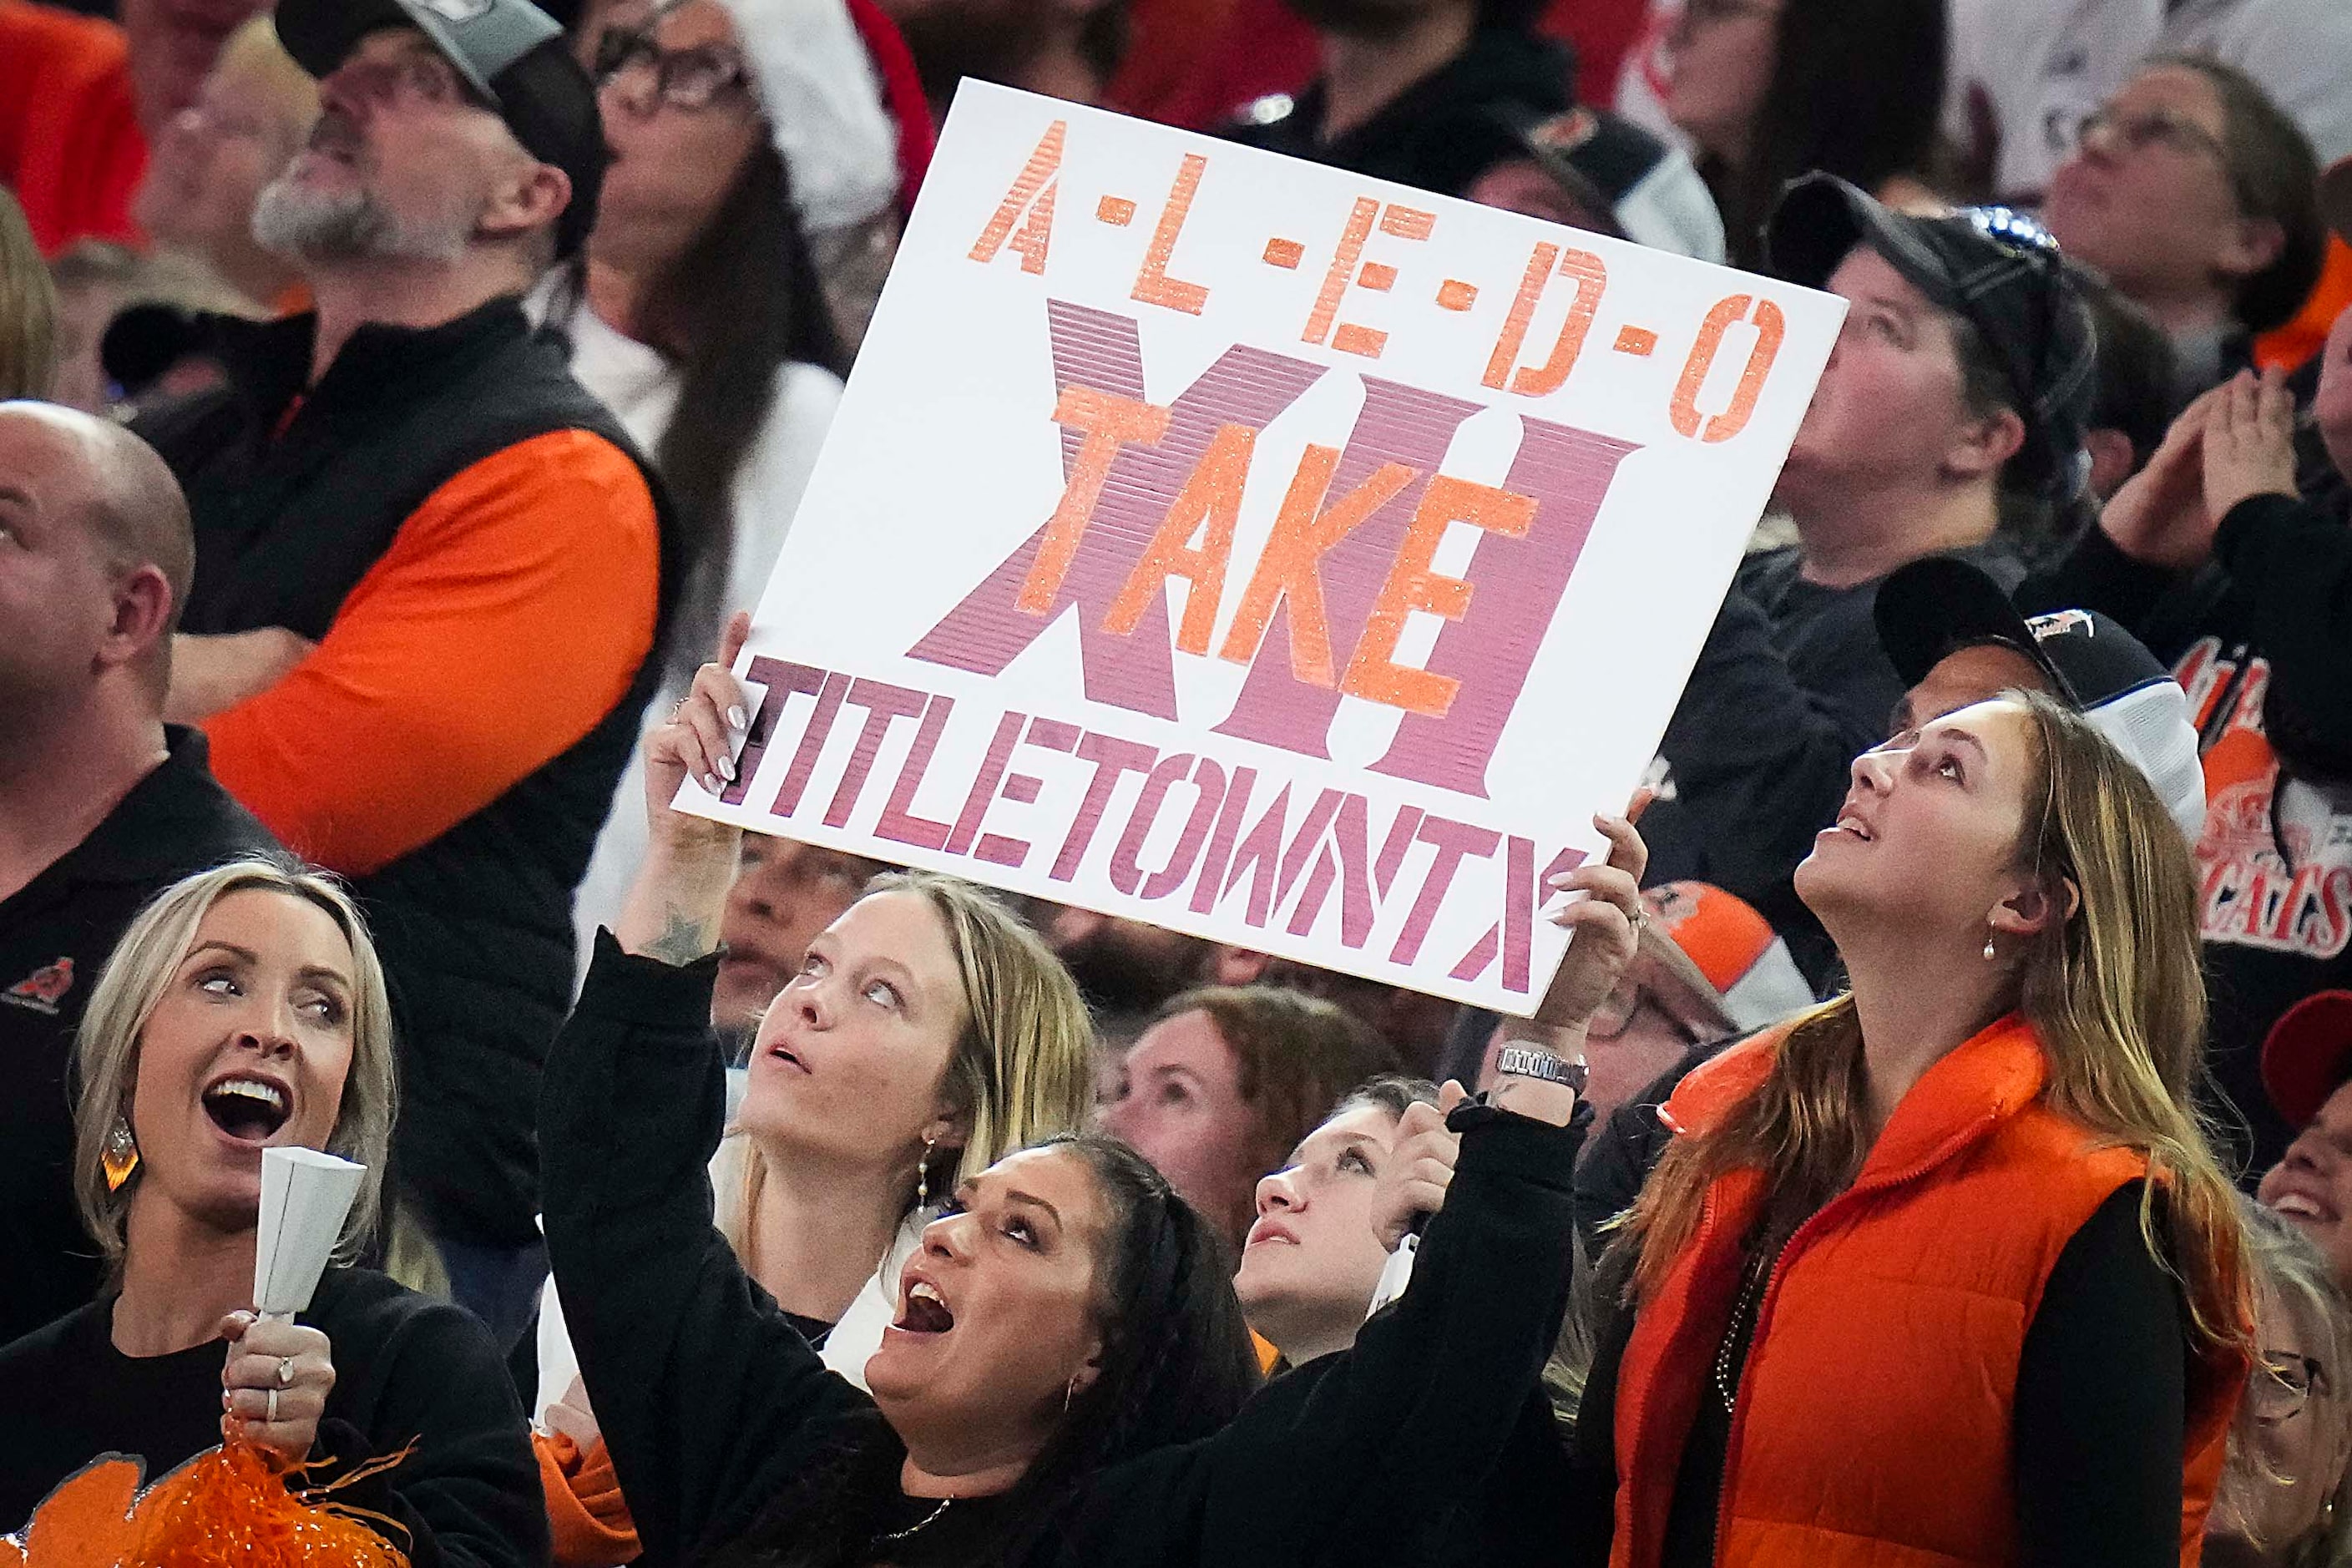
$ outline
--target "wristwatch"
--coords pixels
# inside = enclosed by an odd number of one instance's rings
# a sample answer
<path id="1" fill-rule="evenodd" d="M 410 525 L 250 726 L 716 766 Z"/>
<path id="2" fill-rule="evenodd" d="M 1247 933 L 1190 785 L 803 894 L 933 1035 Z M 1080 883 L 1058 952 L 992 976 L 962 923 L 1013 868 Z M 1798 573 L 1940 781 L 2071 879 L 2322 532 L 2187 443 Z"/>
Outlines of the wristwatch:
<path id="1" fill-rule="evenodd" d="M 1551 1051 L 1520 1043 L 1506 1043 L 1497 1054 L 1496 1071 L 1500 1074 L 1537 1079 L 1566 1086 L 1580 1096 L 1584 1092 L 1589 1078 L 1589 1066 L 1583 1061 L 1569 1062 Z"/>

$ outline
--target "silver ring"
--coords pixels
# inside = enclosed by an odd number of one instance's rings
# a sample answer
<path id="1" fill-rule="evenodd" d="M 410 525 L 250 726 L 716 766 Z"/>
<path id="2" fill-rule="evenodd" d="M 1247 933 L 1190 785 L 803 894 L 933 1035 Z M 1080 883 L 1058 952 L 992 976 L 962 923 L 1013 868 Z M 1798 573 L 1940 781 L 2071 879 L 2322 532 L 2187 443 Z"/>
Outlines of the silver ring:
<path id="1" fill-rule="evenodd" d="M 291 1356 L 280 1358 L 278 1363 L 277 1373 L 277 1382 L 280 1388 L 290 1386 L 294 1380 L 294 1360 Z"/>
<path id="2" fill-rule="evenodd" d="M 270 1424 L 276 1424 L 278 1420 L 278 1409 L 279 1389 L 273 1388 L 267 1391 L 266 1421 Z"/>

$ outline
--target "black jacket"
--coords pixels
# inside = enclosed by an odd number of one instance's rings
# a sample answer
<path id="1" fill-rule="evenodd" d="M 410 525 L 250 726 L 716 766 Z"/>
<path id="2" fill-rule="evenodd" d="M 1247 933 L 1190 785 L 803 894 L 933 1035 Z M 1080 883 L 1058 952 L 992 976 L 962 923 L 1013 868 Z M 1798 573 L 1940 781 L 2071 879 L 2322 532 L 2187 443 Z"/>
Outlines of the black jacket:
<path id="1" fill-rule="evenodd" d="M 2276 1162 L 2294 1134 L 2262 1089 L 2259 1057 L 2263 1037 L 2284 1010 L 2316 989 L 2352 986 L 2352 530 L 2322 507 L 2272 494 L 2245 500 L 2220 521 L 2211 563 L 2189 581 L 2130 560 L 2097 527 L 2088 530 L 2068 555 L 2021 593 L 2036 608 L 2070 605 L 2100 609 L 2131 628 L 2187 685 L 2205 754 L 2209 819 L 2199 849 L 2202 923 L 2211 1014 L 2207 1063 L 2245 1128 L 2240 1146 L 2252 1177 Z"/>
<path id="2" fill-rule="evenodd" d="M 321 1423 L 312 1484 L 328 1484 L 415 1441 L 415 1449 L 387 1470 L 337 1489 L 335 1501 L 387 1517 L 402 1528 L 414 1568 L 528 1568 L 549 1558 L 545 1506 L 524 1415 L 486 1331 L 464 1310 L 410 1292 L 382 1275 L 361 1269 L 329 1269 L 300 1321 L 329 1335 L 337 1376 Z M 0 1351 L 0 1532 L 18 1528 L 51 1489 L 101 1454 L 117 1451 L 143 1458 L 151 1482 L 219 1441 L 224 1344 L 215 1341 L 163 1357 L 129 1358 L 110 1343 L 111 1296 L 84 1307 Z"/>
<path id="3" fill-rule="evenodd" d="M 1475 1106 L 1455 1113 L 1465 1141 L 1446 1208 L 1430 1224 L 1406 1297 L 1365 1327 L 1353 1348 L 1276 1379 L 1215 1437 L 1156 1452 L 1098 1475 L 1065 1508 L 1030 1563 L 1106 1568 L 1275 1568 L 1307 1563 L 1552 1562 L 1540 1487 L 1508 1506 L 1465 1510 L 1502 1479 L 1545 1476 L 1565 1462 L 1536 1383 L 1563 1314 L 1570 1264 L 1570 1180 L 1580 1133 Z M 572 1334 L 649 1568 L 703 1561 L 742 1533 L 771 1499 L 844 1442 L 872 1441 L 877 1425 L 870 1398 L 825 1369 L 714 1229 L 704 1164 L 721 1134 L 721 1062 L 706 1024 L 714 961 L 681 969 L 624 954 L 606 934 L 549 1066 L 542 1112 L 548 1245 Z"/>
<path id="4" fill-rule="evenodd" d="M 1573 63 L 1559 45 L 1517 27 L 1486 27 L 1476 32 L 1462 53 L 1402 92 L 1373 118 L 1327 143 L 1319 139 L 1326 89 L 1319 80 L 1296 97 L 1261 100 L 1220 132 L 1233 141 L 1359 174 L 1460 196 L 1481 174 L 1520 150 L 1497 112 L 1552 114 L 1571 107 Z"/>
<path id="5" fill-rule="evenodd" d="M 1750 555 L 1742 563 L 1661 742 L 1671 787 L 1643 817 L 1643 831 L 1652 849 L 1648 880 L 1697 879 L 1723 887 L 1754 906 L 1788 942 L 1792 955 L 1819 992 L 1827 987 L 1834 966 L 1834 950 L 1790 881 L 1818 832 L 1831 825 L 1850 784 L 1853 758 L 1888 738 L 1890 718 L 1906 688 L 1878 642 L 1874 618 L 1876 582 L 1837 590 L 1805 582 L 1799 551 L 1791 547 Z M 1956 552 L 2010 586 L 2022 572 L 2005 547 L 1990 545 Z"/>
<path id="6" fill-rule="evenodd" d="M 198 566 L 183 630 L 224 634 L 278 625 L 316 640 L 415 509 L 440 485 L 477 461 L 539 434 L 575 428 L 600 436 L 639 463 L 663 522 L 662 623 L 675 594 L 674 533 L 663 488 L 610 412 L 572 377 L 562 348 L 532 331 L 517 300 L 501 299 L 434 329 L 361 328 L 306 395 L 315 319 L 212 323 L 230 385 L 158 410 L 139 426 L 181 478 L 194 520 Z M 659 674 L 658 642 L 629 693 L 584 739 L 443 836 L 357 881 L 393 990 L 403 1051 L 404 1105 L 395 1152 L 402 1182 L 439 1231 L 467 1241 L 519 1247 L 535 1239 L 536 1191 L 532 1123 L 540 1065 L 569 999 L 574 963 L 571 905 Z"/>
<path id="7" fill-rule="evenodd" d="M 168 757 L 137 784 L 91 833 L 0 905 L 0 1060 L 8 1064 L 8 1089 L 0 1098 L 0 1257 L 7 1259 L 5 1283 L 0 1283 L 0 1344 L 90 1301 L 104 1279 L 97 1250 L 74 1211 L 70 1163 L 74 1135 L 67 1078 L 73 1038 L 102 966 L 133 916 L 152 896 L 187 875 L 243 856 L 277 853 L 276 840 L 210 775 L 204 736 L 193 730 L 167 729 Z"/>

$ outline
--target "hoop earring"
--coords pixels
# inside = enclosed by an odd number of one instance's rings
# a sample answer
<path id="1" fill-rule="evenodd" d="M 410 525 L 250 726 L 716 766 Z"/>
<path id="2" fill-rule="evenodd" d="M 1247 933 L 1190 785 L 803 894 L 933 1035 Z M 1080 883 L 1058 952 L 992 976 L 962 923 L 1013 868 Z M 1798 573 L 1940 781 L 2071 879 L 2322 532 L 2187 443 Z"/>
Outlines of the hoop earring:
<path id="1" fill-rule="evenodd" d="M 128 1183 L 139 1167 L 141 1158 L 134 1134 L 126 1115 L 119 1115 L 101 1148 L 101 1166 L 110 1193 L 118 1192 Z"/>
<path id="2" fill-rule="evenodd" d="M 1074 1401 L 1076 1374 L 1074 1374 L 1066 1385 L 1065 1415 L 1068 1414 Z"/>
<path id="3" fill-rule="evenodd" d="M 924 1140 L 924 1152 L 919 1163 L 919 1182 L 917 1208 L 920 1210 L 928 1206 L 929 1196 L 928 1168 L 936 1140 L 928 1134 Z"/>

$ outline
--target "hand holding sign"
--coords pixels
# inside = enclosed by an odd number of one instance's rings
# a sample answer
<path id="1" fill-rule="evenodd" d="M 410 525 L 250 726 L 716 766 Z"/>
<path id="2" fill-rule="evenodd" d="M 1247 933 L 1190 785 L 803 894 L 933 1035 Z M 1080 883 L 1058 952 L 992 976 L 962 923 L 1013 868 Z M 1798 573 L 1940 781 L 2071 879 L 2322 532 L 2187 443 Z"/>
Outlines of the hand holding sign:
<path id="1" fill-rule="evenodd" d="M 1647 863 L 1647 847 L 1634 825 L 1654 796 L 1645 788 L 1637 793 L 1625 816 L 1596 816 L 1593 821 L 1612 847 L 1605 863 L 1584 865 L 1549 879 L 1549 889 L 1576 896 L 1549 916 L 1551 923 L 1571 932 L 1571 943 L 1531 1021 L 1538 1029 L 1573 1032 L 1580 1047 L 1583 1026 L 1618 984 L 1634 956 L 1643 913 L 1638 889 Z"/>
<path id="2" fill-rule="evenodd" d="M 685 698 L 647 736 L 644 747 L 648 849 L 630 889 L 614 934 L 627 950 L 678 963 L 689 963 L 716 946 L 728 893 L 737 871 L 741 838 L 740 827 L 672 806 L 689 781 L 709 795 L 718 795 L 737 774 L 737 756 L 749 726 L 747 695 L 730 669 L 750 635 L 751 616 L 739 610 L 723 627 L 715 661 L 700 666 Z"/>
<path id="3" fill-rule="evenodd" d="M 717 795 L 736 777 L 736 756 L 748 725 L 747 699 L 730 669 L 751 634 L 751 617 L 748 612 L 737 611 L 723 628 L 715 660 L 700 667 L 687 695 L 645 741 L 646 807 L 652 837 L 657 843 L 675 839 L 683 833 L 707 836 L 719 824 L 671 809 L 681 785 L 690 778 L 709 795 Z"/>

